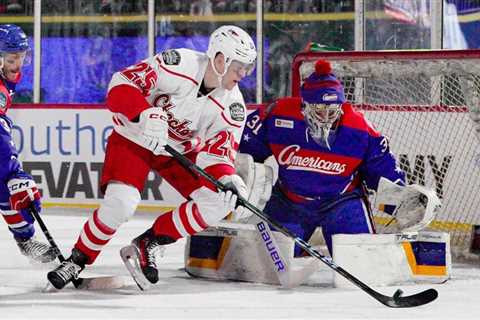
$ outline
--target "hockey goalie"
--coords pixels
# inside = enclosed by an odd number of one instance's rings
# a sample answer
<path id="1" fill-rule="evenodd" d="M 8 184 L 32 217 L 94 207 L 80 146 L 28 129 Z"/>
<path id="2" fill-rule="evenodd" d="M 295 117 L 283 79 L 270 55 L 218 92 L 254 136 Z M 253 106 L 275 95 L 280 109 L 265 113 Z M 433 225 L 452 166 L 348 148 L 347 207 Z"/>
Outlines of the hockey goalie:
<path id="1" fill-rule="evenodd" d="M 299 237 L 313 245 L 320 229 L 329 254 L 335 262 L 353 274 L 365 278 L 367 283 L 385 285 L 413 280 L 445 281 L 448 277 L 450 265 L 448 235 L 422 231 L 433 219 L 440 206 L 440 201 L 435 192 L 419 185 L 405 185 L 405 177 L 389 147 L 388 139 L 375 129 L 372 124 L 345 99 L 342 85 L 332 72 L 329 62 L 321 60 L 315 64 L 315 70 L 304 82 L 301 88 L 301 97 L 279 99 L 264 111 L 258 110 L 249 115 L 235 164 L 237 172 L 244 180 L 249 190 L 248 201 Z M 187 243 L 185 264 L 188 273 L 195 276 L 217 279 L 228 279 L 270 283 L 291 287 L 302 283 L 318 268 L 318 259 L 304 257 L 306 253 L 289 238 L 273 230 L 264 222 L 255 217 L 244 218 L 250 214 L 246 208 L 238 208 L 230 218 L 237 223 L 225 223 L 191 237 Z M 376 192 L 375 207 L 390 215 L 393 234 L 376 235 L 368 196 L 370 190 Z M 278 171 L 265 164 L 270 158 L 275 160 Z M 379 273 L 385 273 L 384 277 L 372 277 Z M 274 171 L 278 175 L 274 183 Z M 343 285 L 336 279 L 335 285 Z"/>

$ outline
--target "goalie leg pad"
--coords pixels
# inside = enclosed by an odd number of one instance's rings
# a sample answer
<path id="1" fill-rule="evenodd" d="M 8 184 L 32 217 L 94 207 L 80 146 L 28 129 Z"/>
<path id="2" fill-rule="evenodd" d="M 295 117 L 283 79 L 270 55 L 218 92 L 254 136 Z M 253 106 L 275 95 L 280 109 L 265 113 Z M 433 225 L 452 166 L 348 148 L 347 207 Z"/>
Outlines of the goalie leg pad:
<path id="1" fill-rule="evenodd" d="M 319 260 L 312 258 L 293 259 L 293 240 L 277 232 L 272 232 L 264 221 L 255 224 L 231 223 L 221 223 L 215 227 L 211 227 L 187 239 L 187 244 L 185 250 L 185 270 L 190 276 L 219 280 L 235 280 L 280 285 L 286 288 L 291 288 L 301 284 L 320 267 Z"/>
<path id="2" fill-rule="evenodd" d="M 448 233 L 428 232 L 420 232 L 418 233 L 383 234 L 361 234 L 357 235 L 339 234 L 333 236 L 333 257 L 335 262 L 366 283 L 371 286 L 386 286 L 421 282 L 436 283 L 442 283 L 449 279 L 451 270 L 450 238 Z M 351 287 L 352 284 L 336 273 L 334 279 L 335 287 Z"/>

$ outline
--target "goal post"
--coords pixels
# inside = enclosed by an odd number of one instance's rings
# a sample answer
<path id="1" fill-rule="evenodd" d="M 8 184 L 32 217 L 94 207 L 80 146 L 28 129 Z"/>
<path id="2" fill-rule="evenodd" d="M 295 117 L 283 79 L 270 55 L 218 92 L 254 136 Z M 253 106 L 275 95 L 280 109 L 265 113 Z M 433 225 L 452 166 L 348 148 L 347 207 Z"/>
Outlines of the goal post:
<path id="1" fill-rule="evenodd" d="M 442 200 L 443 205 L 435 221 L 430 224 L 429 229 L 448 232 L 451 236 L 452 252 L 454 256 L 462 256 L 469 251 L 473 226 L 480 225 L 480 153 L 478 120 L 480 120 L 480 50 L 421 50 L 417 51 L 301 52 L 294 57 L 292 68 L 292 96 L 298 96 L 302 82 L 314 69 L 314 62 L 321 58 L 331 62 L 333 71 L 345 87 L 345 96 L 357 109 L 363 111 L 374 126 L 390 139 L 391 150 L 395 154 L 407 176 L 407 183 L 417 183 L 433 188 Z M 387 217 L 378 212 L 374 212 L 380 230 Z"/>

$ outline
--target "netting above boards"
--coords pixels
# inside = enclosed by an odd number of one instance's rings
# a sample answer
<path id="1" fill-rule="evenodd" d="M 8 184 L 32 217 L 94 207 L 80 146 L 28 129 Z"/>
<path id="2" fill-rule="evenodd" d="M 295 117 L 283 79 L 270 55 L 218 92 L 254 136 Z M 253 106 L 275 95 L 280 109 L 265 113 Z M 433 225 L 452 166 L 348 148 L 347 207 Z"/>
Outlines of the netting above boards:
<path id="1" fill-rule="evenodd" d="M 417 183 L 434 188 L 442 200 L 443 206 L 435 221 L 431 224 L 429 228 L 450 232 L 452 239 L 452 245 L 457 253 L 468 251 L 470 244 L 472 225 L 480 224 L 480 155 L 478 127 L 474 120 L 479 119 L 480 111 L 480 51 L 430 51 L 348 52 L 300 53 L 294 59 L 292 74 L 292 94 L 298 95 L 303 79 L 313 71 L 315 61 L 322 59 L 331 61 L 333 72 L 344 84 L 346 97 L 358 109 L 363 111 L 374 126 L 390 139 L 391 149 L 399 159 L 401 168 L 407 172 L 407 183 Z M 382 222 L 383 215 L 376 211 L 377 221 Z"/>

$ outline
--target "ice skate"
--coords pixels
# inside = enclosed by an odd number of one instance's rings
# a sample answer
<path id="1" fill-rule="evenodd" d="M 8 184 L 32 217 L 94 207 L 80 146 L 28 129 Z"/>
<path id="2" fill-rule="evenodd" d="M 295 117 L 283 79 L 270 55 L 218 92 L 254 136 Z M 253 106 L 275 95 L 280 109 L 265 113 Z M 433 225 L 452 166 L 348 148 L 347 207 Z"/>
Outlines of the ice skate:
<path id="1" fill-rule="evenodd" d="M 32 261 L 42 263 L 48 263 L 56 259 L 58 254 L 57 250 L 54 248 L 33 238 L 25 239 L 15 238 L 17 244 L 19 248 L 21 253 Z"/>
<path id="2" fill-rule="evenodd" d="M 154 284 L 158 282 L 158 275 L 157 258 L 162 257 L 165 249 L 164 245 L 175 242 L 172 238 L 165 236 L 154 236 L 152 230 L 148 228 L 148 230 L 133 240 L 129 246 L 124 247 L 120 250 L 120 254 L 128 270 L 141 290 L 145 290 L 149 288 L 151 284 Z"/>
<path id="3" fill-rule="evenodd" d="M 76 249 L 72 249 L 72 255 L 68 259 L 64 261 L 56 268 L 48 273 L 47 277 L 50 283 L 57 289 L 61 289 L 67 285 L 67 284 L 75 279 L 77 279 L 80 273 L 84 268 L 88 258 L 85 254 L 80 251 Z"/>

